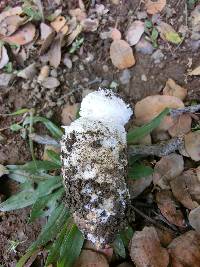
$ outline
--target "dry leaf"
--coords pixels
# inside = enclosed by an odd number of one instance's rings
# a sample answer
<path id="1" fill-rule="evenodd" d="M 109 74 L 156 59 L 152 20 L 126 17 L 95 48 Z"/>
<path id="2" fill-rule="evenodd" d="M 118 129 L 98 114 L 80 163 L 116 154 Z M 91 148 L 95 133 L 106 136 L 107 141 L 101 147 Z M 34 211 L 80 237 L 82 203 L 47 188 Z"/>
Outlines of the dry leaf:
<path id="1" fill-rule="evenodd" d="M 7 48 L 6 50 L 5 46 L 1 46 L 3 47 L 0 47 L 0 68 L 1 70 L 4 66 L 5 68 L 5 65 L 9 62 L 9 58 L 7 52 Z"/>
<path id="2" fill-rule="evenodd" d="M 136 121 L 138 125 L 142 125 L 149 122 L 157 116 L 166 108 L 183 108 L 184 106 L 183 102 L 179 99 L 173 96 L 157 95 L 152 95 L 154 96 L 149 96 L 136 103 L 135 108 L 135 113 Z M 173 121 L 170 116 L 166 116 L 160 126 L 159 129 L 163 129 L 169 128 L 173 125 Z"/>
<path id="3" fill-rule="evenodd" d="M 79 23 L 76 28 L 74 28 L 76 29 L 72 31 L 69 35 L 67 41 L 67 42 L 68 47 L 71 43 L 72 45 L 72 43 L 78 36 L 82 31 L 82 27 Z"/>
<path id="4" fill-rule="evenodd" d="M 166 0 L 156 0 L 158 1 L 145 0 L 145 8 L 148 14 L 152 14 L 151 15 L 161 12 L 164 8 L 166 4 Z"/>
<path id="5" fill-rule="evenodd" d="M 61 16 L 58 16 L 52 23 L 51 21 L 51 25 L 54 30 L 58 33 L 63 27 L 66 23 L 66 21 L 65 17 Z"/>
<path id="6" fill-rule="evenodd" d="M 63 34 L 59 33 L 54 40 L 49 50 L 48 55 L 49 60 L 51 67 L 52 65 L 55 69 L 56 68 L 60 65 L 61 59 L 61 45 L 63 38 Z"/>
<path id="7" fill-rule="evenodd" d="M 29 65 L 29 66 L 22 70 L 17 73 L 17 76 L 22 78 L 25 79 L 29 80 L 33 80 L 33 79 L 36 74 L 36 63 L 33 63 Z"/>
<path id="8" fill-rule="evenodd" d="M 42 86 L 48 89 L 55 88 L 59 86 L 60 84 L 59 80 L 56 78 L 52 77 L 49 77 L 45 78 L 42 82 Z"/>
<path id="9" fill-rule="evenodd" d="M 77 21 L 81 22 L 82 20 L 86 19 L 87 16 L 85 11 L 80 8 L 76 8 L 76 9 L 69 10 L 69 14 L 73 17 L 76 17 Z"/>
<path id="10" fill-rule="evenodd" d="M 182 42 L 182 38 L 179 35 L 172 27 L 172 26 L 164 22 L 160 22 L 158 26 L 157 27 L 158 30 L 162 39 L 165 41 L 171 42 L 171 43 L 175 44 L 179 44 Z"/>
<path id="11" fill-rule="evenodd" d="M 34 25 L 31 23 L 27 23 L 27 24 L 23 26 L 12 35 L 10 36 L 1 36 L 0 39 L 7 42 L 11 44 L 22 45 L 24 45 L 30 43 L 34 38 L 36 33 L 36 29 Z"/>
<path id="12" fill-rule="evenodd" d="M 46 65 L 42 67 L 39 74 L 37 81 L 40 83 L 46 79 L 44 78 L 47 78 L 49 76 L 50 68 L 48 65 Z"/>
<path id="13" fill-rule="evenodd" d="M 184 161 L 182 156 L 178 154 L 174 153 L 171 154 L 163 157 L 156 163 L 154 170 L 153 178 L 153 182 L 155 186 L 159 186 L 162 189 L 169 189 L 169 182 L 174 178 L 178 176 L 183 172 L 184 168 Z"/>
<path id="14" fill-rule="evenodd" d="M 137 20 L 132 23 L 128 29 L 127 33 L 126 34 L 126 40 L 129 44 L 131 46 L 136 45 L 139 41 L 142 36 L 142 33 L 143 35 L 145 29 L 144 24 L 144 22 Z"/>
<path id="15" fill-rule="evenodd" d="M 53 29 L 48 25 L 42 22 L 40 25 L 40 34 L 41 40 L 45 40 L 53 31 Z"/>
<path id="16" fill-rule="evenodd" d="M 105 256 L 100 253 L 95 252 L 91 250 L 82 250 L 81 254 L 80 254 L 79 258 L 75 264 L 74 267 L 109 267 L 109 265 L 107 261 Z"/>
<path id="17" fill-rule="evenodd" d="M 200 236 L 194 231 L 189 231 L 185 233 L 174 239 L 168 247 L 168 250 L 172 260 L 172 267 L 199 267 L 200 259 Z"/>
<path id="18" fill-rule="evenodd" d="M 167 250 L 161 246 L 156 230 L 154 227 L 146 227 L 141 231 L 136 231 L 134 234 L 130 244 L 130 255 L 132 260 L 135 264 L 138 267 L 167 267 L 169 263 L 169 256 Z"/>
<path id="19" fill-rule="evenodd" d="M 160 228 L 156 227 L 156 229 L 160 242 L 162 246 L 167 247 L 171 242 L 174 238 L 175 237 L 175 233 L 174 233 L 170 231 L 170 232 Z"/>
<path id="20" fill-rule="evenodd" d="M 188 73 L 188 75 L 193 76 L 200 75 L 200 66 L 199 66 L 193 70 L 192 71 Z"/>
<path id="21" fill-rule="evenodd" d="M 96 31 L 99 25 L 99 20 L 97 19 L 85 18 L 87 19 L 82 20 L 81 23 L 83 30 L 83 31 L 88 32 L 92 32 Z"/>
<path id="22" fill-rule="evenodd" d="M 191 131 L 191 127 L 192 119 L 190 115 L 191 114 L 183 114 L 179 116 L 178 116 L 173 119 L 174 123 L 174 124 L 168 131 L 170 135 L 171 136 L 173 137 L 182 135 L 186 134 Z"/>
<path id="23" fill-rule="evenodd" d="M 185 149 L 186 151 L 189 155 L 194 161 L 199 161 L 200 159 L 200 129 L 199 131 L 191 132 L 186 135 L 185 136 Z"/>
<path id="24" fill-rule="evenodd" d="M 17 15 L 14 15 L 7 17 L 3 20 L 1 21 L 0 26 L 0 34 L 7 36 L 9 36 L 13 34 L 22 24 L 26 21 L 26 17 L 21 17 Z"/>
<path id="25" fill-rule="evenodd" d="M 165 88 L 163 90 L 163 94 L 166 95 L 174 96 L 182 100 L 184 100 L 186 98 L 187 94 L 187 89 L 186 89 L 179 85 L 173 80 L 172 79 L 168 79 L 166 83 Z"/>
<path id="26" fill-rule="evenodd" d="M 178 204 L 174 198 L 171 191 L 169 190 L 162 190 L 159 192 L 157 192 L 156 197 L 156 202 L 162 214 L 170 223 L 180 227 L 185 227 L 185 222 L 184 217 L 182 213 Z"/>
<path id="27" fill-rule="evenodd" d="M 200 181 L 199 181 L 195 170 L 191 170 L 185 171 L 183 174 L 173 179 L 170 183 L 173 194 L 179 202 L 180 201 L 183 205 L 183 206 L 189 209 L 192 209 L 197 208 L 200 202 Z"/>
<path id="28" fill-rule="evenodd" d="M 24 12 L 23 11 L 22 7 L 18 6 L 17 6 L 13 8 L 11 8 L 5 11 L 0 14 L 0 22 L 2 22 L 2 20 L 3 20 L 7 17 L 15 15 L 20 15 Z"/>
<path id="29" fill-rule="evenodd" d="M 121 33 L 118 29 L 114 28 L 113 28 L 110 33 L 110 38 L 111 36 L 112 40 L 120 40 L 121 38 Z"/>
<path id="30" fill-rule="evenodd" d="M 52 32 L 52 34 L 51 32 L 43 42 L 39 52 L 40 55 L 44 55 L 44 54 L 48 49 L 52 43 L 55 38 L 55 32 Z"/>
<path id="31" fill-rule="evenodd" d="M 106 247 L 104 248 L 97 249 L 94 244 L 95 243 L 90 242 L 92 241 L 87 240 L 84 244 L 83 249 L 96 251 L 98 254 L 98 252 L 104 254 L 106 257 L 109 263 L 110 262 L 111 262 L 113 255 L 113 248 L 108 245 L 104 246 Z"/>
<path id="32" fill-rule="evenodd" d="M 198 206 L 198 207 L 194 209 L 189 213 L 189 217 L 188 218 L 191 226 L 199 233 L 200 233 L 200 206 Z"/>
<path id="33" fill-rule="evenodd" d="M 68 104 L 63 107 L 61 115 L 61 120 L 63 125 L 70 125 L 72 121 L 74 121 L 76 118 L 76 116 L 80 107 L 80 104 L 76 103 L 77 104 L 70 105 Z"/>
<path id="34" fill-rule="evenodd" d="M 152 182 L 152 175 L 145 177 L 136 180 L 132 179 L 127 179 L 127 183 L 129 190 L 131 198 L 133 199 L 140 195 L 147 187 L 149 187 Z"/>
<path id="35" fill-rule="evenodd" d="M 135 64 L 135 60 L 132 49 L 131 48 L 127 42 L 123 40 L 114 40 L 111 45 L 110 50 L 110 57 L 113 64 L 113 65 L 119 69 L 125 69 L 130 67 L 134 65 Z"/>
<path id="36" fill-rule="evenodd" d="M 196 171 L 198 180 L 200 181 L 200 166 L 198 167 L 197 167 Z"/>

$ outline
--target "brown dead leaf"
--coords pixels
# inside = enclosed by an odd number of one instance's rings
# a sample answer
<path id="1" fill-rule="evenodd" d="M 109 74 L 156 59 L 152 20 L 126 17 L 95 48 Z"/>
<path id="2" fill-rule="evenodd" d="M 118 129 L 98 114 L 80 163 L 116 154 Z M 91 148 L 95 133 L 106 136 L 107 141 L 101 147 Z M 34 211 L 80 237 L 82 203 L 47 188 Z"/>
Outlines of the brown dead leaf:
<path id="1" fill-rule="evenodd" d="M 185 136 L 185 149 L 186 151 L 189 155 L 194 161 L 199 161 L 200 159 L 200 129 L 199 131 L 191 132 L 186 135 Z"/>
<path id="2" fill-rule="evenodd" d="M 40 34 L 41 40 L 45 40 L 53 31 L 53 29 L 48 25 L 42 22 L 40 25 Z"/>
<path id="3" fill-rule="evenodd" d="M 0 68 L 1 70 L 4 66 L 5 68 L 5 66 L 9 61 L 8 53 L 7 52 L 7 48 L 6 50 L 5 46 L 1 46 L 0 49 Z"/>
<path id="4" fill-rule="evenodd" d="M 110 57 L 113 64 L 113 65 L 119 69 L 125 69 L 130 67 L 134 65 L 135 64 L 135 60 L 132 49 L 131 48 L 127 42 L 123 40 L 114 40 L 111 45 L 110 50 Z"/>
<path id="5" fill-rule="evenodd" d="M 200 233 L 200 206 L 198 206 L 198 207 L 194 209 L 189 213 L 189 217 L 188 218 L 191 226 L 199 233 Z"/>
<path id="6" fill-rule="evenodd" d="M 183 206 L 189 209 L 192 209 L 197 208 L 200 202 L 200 182 L 197 177 L 196 170 L 191 169 L 186 171 L 181 175 L 173 179 L 170 183 L 173 194 L 175 196 L 177 200 L 181 202 Z"/>
<path id="7" fill-rule="evenodd" d="M 33 63 L 31 64 L 22 70 L 17 73 L 17 76 L 22 78 L 25 79 L 29 80 L 33 80 L 33 79 L 36 74 L 36 63 Z"/>
<path id="8" fill-rule="evenodd" d="M 172 192 L 169 190 L 162 190 L 159 192 L 157 192 L 156 197 L 156 202 L 162 214 L 170 223 L 180 227 L 185 227 L 185 222 L 184 217 L 180 209 L 178 204 L 174 198 Z"/>
<path id="9" fill-rule="evenodd" d="M 129 44 L 131 46 L 136 45 L 138 43 L 144 32 L 145 28 L 144 22 L 140 21 L 141 20 L 137 20 L 133 22 L 128 29 L 126 35 L 126 40 Z"/>
<path id="10" fill-rule="evenodd" d="M 200 166 L 198 167 L 197 167 L 196 171 L 198 180 L 200 181 Z"/>
<path id="11" fill-rule="evenodd" d="M 36 33 L 36 29 L 34 25 L 33 24 L 29 22 L 16 31 L 13 35 L 9 36 L 0 36 L 0 39 L 7 42 L 11 44 L 22 45 L 24 45 L 30 43 L 34 38 Z"/>
<path id="12" fill-rule="evenodd" d="M 192 119 L 190 115 L 191 114 L 183 114 L 179 116 L 178 116 L 173 119 L 174 123 L 174 124 L 168 131 L 170 135 L 171 136 L 173 137 L 183 135 L 189 133 L 191 130 Z"/>
<path id="13" fill-rule="evenodd" d="M 104 246 L 106 247 L 104 248 L 97 249 L 94 244 L 95 243 L 90 242 L 92 241 L 87 240 L 84 244 L 83 249 L 95 251 L 98 253 L 98 252 L 104 254 L 108 261 L 109 262 L 111 262 L 113 255 L 113 248 L 108 245 Z"/>
<path id="14" fill-rule="evenodd" d="M 174 239 L 168 247 L 168 251 L 171 257 L 172 261 L 172 267 L 199 267 L 200 259 L 200 236 L 194 231 L 189 231 L 185 233 Z"/>
<path id="15" fill-rule="evenodd" d="M 166 0 L 156 0 L 158 1 L 145 0 L 145 8 L 148 14 L 149 14 L 153 15 L 162 11 L 166 5 Z"/>
<path id="16" fill-rule="evenodd" d="M 42 82 L 49 76 L 50 68 L 48 65 L 44 65 L 41 69 L 39 74 L 38 77 L 37 81 L 40 83 Z"/>
<path id="17" fill-rule="evenodd" d="M 200 66 L 196 67 L 195 69 L 188 73 L 188 75 L 193 76 L 195 76 L 200 75 Z"/>
<path id="18" fill-rule="evenodd" d="M 164 229 L 163 229 L 156 227 L 156 231 L 158 235 L 160 242 L 162 246 L 167 247 L 171 242 L 174 238 L 175 237 L 175 233 L 167 231 Z"/>
<path id="19" fill-rule="evenodd" d="M 66 24 L 66 20 L 64 16 L 59 16 L 52 22 L 51 23 L 52 28 L 58 33 L 59 31 L 60 33 L 60 31 L 64 26 Z"/>
<path id="20" fill-rule="evenodd" d="M 162 189 L 168 189 L 170 188 L 169 183 L 172 179 L 178 176 L 183 172 L 184 168 L 184 163 L 183 158 L 181 155 L 174 153 L 171 154 L 163 157 L 156 163 L 154 170 L 153 178 L 153 182 L 155 186 L 159 186 Z"/>
<path id="21" fill-rule="evenodd" d="M 163 94 L 166 95 L 174 96 L 182 100 L 184 100 L 186 98 L 187 94 L 187 89 L 186 89 L 179 85 L 173 80 L 172 79 L 168 79 L 166 83 L 165 88 L 163 90 Z"/>
<path id="22" fill-rule="evenodd" d="M 179 45 L 182 41 L 182 39 L 179 35 L 173 28 L 172 26 L 164 22 L 160 22 L 158 26 L 157 27 L 158 30 L 160 34 L 160 37 L 165 41 L 175 44 Z"/>
<path id="23" fill-rule="evenodd" d="M 13 34 L 20 26 L 24 24 L 27 18 L 25 17 L 21 17 L 18 15 L 14 15 L 7 17 L 3 20 L 0 23 L 0 34 L 7 36 L 9 36 Z"/>
<path id="24" fill-rule="evenodd" d="M 11 8 L 5 11 L 0 14 L 0 22 L 6 18 L 10 16 L 16 15 L 20 15 L 24 12 L 23 11 L 22 7 L 18 6 L 17 6 L 13 8 Z"/>
<path id="25" fill-rule="evenodd" d="M 138 267 L 167 267 L 169 263 L 169 256 L 167 250 L 161 246 L 156 230 L 154 227 L 146 227 L 141 231 L 136 231 L 134 234 L 130 244 L 130 255 L 132 260 L 135 264 Z"/>
<path id="26" fill-rule="evenodd" d="M 100 253 L 95 252 L 90 250 L 82 250 L 81 254 L 80 254 L 79 258 L 75 264 L 74 267 L 105 267 L 109 267 L 109 265 L 107 261 L 105 256 Z"/>
<path id="27" fill-rule="evenodd" d="M 70 125 L 72 121 L 74 121 L 76 118 L 77 113 L 80 107 L 80 104 L 76 103 L 77 104 L 69 105 L 70 104 L 65 105 L 63 109 L 62 108 L 61 119 L 63 125 Z"/>
<path id="28" fill-rule="evenodd" d="M 54 40 L 49 50 L 48 55 L 50 65 L 54 67 L 55 68 L 56 68 L 60 65 L 61 59 L 61 46 L 63 38 L 63 34 L 61 33 L 59 33 Z"/>
<path id="29" fill-rule="evenodd" d="M 82 31 L 82 27 L 79 23 L 76 28 L 70 33 L 67 39 L 67 44 L 69 47 L 70 43 L 71 45 L 72 43 Z"/>
<path id="30" fill-rule="evenodd" d="M 136 103 L 135 108 L 135 112 L 136 122 L 138 125 L 142 125 L 149 122 L 157 116 L 166 108 L 183 108 L 184 106 L 183 102 L 179 99 L 173 96 L 161 95 L 152 95 L 154 96 L 149 96 Z M 170 116 L 166 116 L 161 124 L 159 128 L 161 130 L 166 130 L 170 128 L 173 124 L 173 121 Z"/>

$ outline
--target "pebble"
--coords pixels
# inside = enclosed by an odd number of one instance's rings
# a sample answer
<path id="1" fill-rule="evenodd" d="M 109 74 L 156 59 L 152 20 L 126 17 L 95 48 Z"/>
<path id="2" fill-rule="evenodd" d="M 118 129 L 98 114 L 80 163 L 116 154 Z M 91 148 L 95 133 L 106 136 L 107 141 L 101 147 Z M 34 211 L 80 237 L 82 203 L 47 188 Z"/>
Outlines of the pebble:
<path id="1" fill-rule="evenodd" d="M 72 61 L 69 57 L 68 54 L 65 54 L 64 57 L 63 62 L 65 66 L 69 69 L 73 68 L 72 67 Z"/>
<path id="2" fill-rule="evenodd" d="M 136 44 L 136 46 L 135 47 L 137 52 L 139 52 L 143 54 L 152 54 L 154 49 L 151 43 L 146 40 L 143 38 Z"/>
<path id="3" fill-rule="evenodd" d="M 57 78 L 58 74 L 56 69 L 52 69 L 50 72 L 50 75 L 55 78 Z"/>
<path id="4" fill-rule="evenodd" d="M 0 85 L 1 87 L 5 87 L 9 85 L 12 80 L 13 80 L 14 76 L 15 75 L 7 73 L 3 73 L 1 74 L 0 75 Z"/>
<path id="5" fill-rule="evenodd" d="M 164 55 L 160 49 L 156 50 L 152 55 L 153 56 L 151 56 L 154 61 L 155 65 L 156 64 L 162 63 L 161 62 L 164 57 Z"/>
<path id="6" fill-rule="evenodd" d="M 109 68 L 107 65 L 103 65 L 103 67 L 102 68 L 104 72 L 108 72 Z"/>
<path id="7" fill-rule="evenodd" d="M 22 89 L 27 90 L 31 87 L 30 86 L 29 83 L 22 83 Z"/>
<path id="8" fill-rule="evenodd" d="M 128 84 L 130 81 L 131 75 L 129 70 L 127 69 L 123 70 L 123 71 L 120 77 L 119 78 L 119 79 L 122 85 L 123 84 Z"/>
<path id="9" fill-rule="evenodd" d="M 42 86 L 49 89 L 55 88 L 59 86 L 60 84 L 59 80 L 57 78 L 53 77 L 48 77 L 42 82 Z"/>
<path id="10" fill-rule="evenodd" d="M 141 75 L 141 80 L 145 82 L 148 80 L 146 75 L 144 74 Z"/>

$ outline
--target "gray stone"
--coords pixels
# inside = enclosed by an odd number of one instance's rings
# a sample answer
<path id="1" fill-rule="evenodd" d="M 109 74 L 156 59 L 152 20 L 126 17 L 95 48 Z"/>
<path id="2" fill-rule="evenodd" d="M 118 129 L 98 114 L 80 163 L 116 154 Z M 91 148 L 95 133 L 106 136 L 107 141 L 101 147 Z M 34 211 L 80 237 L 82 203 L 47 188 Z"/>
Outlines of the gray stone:
<path id="1" fill-rule="evenodd" d="M 14 77 L 14 75 L 12 74 L 7 73 L 3 73 L 1 74 L 0 75 L 0 87 L 7 87 L 13 79 Z"/>
<path id="2" fill-rule="evenodd" d="M 124 69 L 126 70 L 123 70 L 122 74 L 119 79 L 122 85 L 123 84 L 128 84 L 130 81 L 131 75 L 129 70 L 128 69 Z"/>
<path id="3" fill-rule="evenodd" d="M 146 40 L 143 38 L 136 44 L 136 46 L 135 47 L 137 52 L 139 52 L 143 54 L 152 54 L 154 49 L 151 43 Z"/>
<path id="4" fill-rule="evenodd" d="M 154 61 L 155 65 L 156 64 L 162 63 L 161 62 L 164 57 L 164 55 L 160 49 L 156 50 L 152 55 L 153 56 L 151 56 Z"/>

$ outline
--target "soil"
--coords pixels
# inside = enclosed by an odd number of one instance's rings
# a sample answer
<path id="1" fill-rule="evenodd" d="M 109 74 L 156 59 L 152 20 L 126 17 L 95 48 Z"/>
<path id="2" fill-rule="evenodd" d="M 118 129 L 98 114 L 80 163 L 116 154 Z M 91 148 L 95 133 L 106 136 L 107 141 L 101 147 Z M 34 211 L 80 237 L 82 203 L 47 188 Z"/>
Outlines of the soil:
<path id="1" fill-rule="evenodd" d="M 28 81 L 16 78 L 10 87 L 4 88 L 0 88 L 0 114 L 9 113 L 23 107 L 33 108 L 39 113 L 50 118 L 58 124 L 62 123 L 60 115 L 63 107 L 66 103 L 74 103 L 81 102 L 82 96 L 87 89 L 94 90 L 100 87 L 109 87 L 114 80 L 117 84 L 117 91 L 133 105 L 139 100 L 149 95 L 153 95 L 161 92 L 168 78 L 172 78 L 179 84 L 187 88 L 189 92 L 187 101 L 195 100 L 200 102 L 199 77 L 189 77 L 186 75 L 189 61 L 192 57 L 192 68 L 196 67 L 200 65 L 200 60 L 199 56 L 200 48 L 194 49 L 188 37 L 179 47 L 164 43 L 166 42 L 159 39 L 158 45 L 164 56 L 160 63 L 155 63 L 151 55 L 145 55 L 135 51 L 136 65 L 129 69 L 130 75 L 130 81 L 126 84 L 121 84 L 120 79 L 123 72 L 116 69 L 112 64 L 109 57 L 110 39 L 101 40 L 100 34 L 117 24 L 123 36 L 129 24 L 136 18 L 138 11 L 143 9 L 140 0 L 121 0 L 122 4 L 117 5 L 109 4 L 110 1 L 84 1 L 104 4 L 109 10 L 109 14 L 101 22 L 98 30 L 93 33 L 83 33 L 84 41 L 83 46 L 72 57 L 73 67 L 69 70 L 63 63 L 54 72 L 61 84 L 58 88 L 48 89 L 42 88 L 36 84 L 36 80 Z M 27 224 L 27 217 L 29 213 L 29 208 L 24 210 L 4 214 L 0 214 L 0 263 L 7 267 L 15 266 L 17 260 L 39 233 L 41 222 L 38 221 L 31 225 Z M 13 133 L 10 129 L 3 130 L 13 123 L 20 120 L 20 117 L 0 116 L 0 164 L 21 164 L 31 159 L 28 143 L 17 133 Z M 186 16 L 189 16 L 190 10 L 185 15 L 185 1 L 179 1 L 167 0 L 169 11 L 162 14 L 163 21 L 171 23 L 177 31 L 181 25 L 186 25 Z M 2 197 L 7 197 L 13 193 L 13 183 L 5 177 L 7 185 L 3 183 L 0 185 Z M 9 252 L 9 240 L 22 242 L 16 249 L 17 252 Z M 77 7 L 77 1 L 70 0 L 65 5 L 65 11 L 73 7 Z M 7 4 L 15 6 L 17 1 L 3 1 L 0 5 L 0 10 L 4 8 Z M 33 54 L 25 63 L 27 67 L 32 61 L 38 61 L 35 50 Z M 54 10 L 56 6 L 53 0 L 44 1 L 48 8 Z M 16 70 L 22 67 L 15 64 Z M 38 71 L 41 66 L 38 62 Z M 8 186 L 11 190 L 7 190 Z"/>

